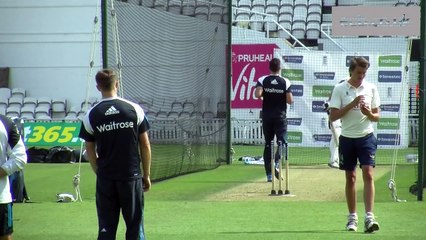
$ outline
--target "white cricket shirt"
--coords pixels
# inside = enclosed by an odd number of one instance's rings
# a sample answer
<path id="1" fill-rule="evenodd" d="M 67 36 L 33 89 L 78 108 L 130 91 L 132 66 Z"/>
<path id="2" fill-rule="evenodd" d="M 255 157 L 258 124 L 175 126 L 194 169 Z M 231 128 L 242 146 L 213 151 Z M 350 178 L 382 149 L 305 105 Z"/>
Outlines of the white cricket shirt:
<path id="1" fill-rule="evenodd" d="M 364 95 L 366 105 L 370 106 L 370 109 L 378 108 L 380 105 L 380 99 L 377 88 L 375 85 L 364 80 L 362 84 L 357 88 L 356 88 L 351 85 L 346 81 L 336 85 L 333 91 L 329 104 L 329 108 L 341 109 L 353 101 L 357 96 Z M 359 106 L 356 107 L 347 112 L 341 119 L 342 125 L 342 131 L 341 135 L 346 137 L 353 138 L 357 138 L 365 136 L 370 133 L 374 132 L 373 124 L 361 111 Z"/>

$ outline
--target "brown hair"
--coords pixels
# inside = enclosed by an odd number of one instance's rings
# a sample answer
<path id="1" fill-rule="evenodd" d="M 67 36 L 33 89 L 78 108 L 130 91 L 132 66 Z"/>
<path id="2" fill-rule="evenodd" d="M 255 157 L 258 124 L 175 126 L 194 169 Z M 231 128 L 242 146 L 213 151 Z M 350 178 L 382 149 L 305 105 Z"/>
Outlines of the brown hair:
<path id="1" fill-rule="evenodd" d="M 113 89 L 115 83 L 118 79 L 116 74 L 115 71 L 114 71 L 110 69 L 105 69 L 98 71 L 98 72 L 95 77 L 97 85 L 101 88 L 101 90 L 107 91 Z"/>
<path id="2" fill-rule="evenodd" d="M 350 60 L 349 71 L 349 73 L 353 73 L 351 72 L 358 66 L 362 68 L 369 68 L 370 64 L 367 59 L 366 59 L 363 57 L 355 57 Z"/>
<path id="3" fill-rule="evenodd" d="M 271 72 L 278 72 L 281 68 L 281 62 L 279 58 L 273 58 L 269 63 L 269 68 Z"/>

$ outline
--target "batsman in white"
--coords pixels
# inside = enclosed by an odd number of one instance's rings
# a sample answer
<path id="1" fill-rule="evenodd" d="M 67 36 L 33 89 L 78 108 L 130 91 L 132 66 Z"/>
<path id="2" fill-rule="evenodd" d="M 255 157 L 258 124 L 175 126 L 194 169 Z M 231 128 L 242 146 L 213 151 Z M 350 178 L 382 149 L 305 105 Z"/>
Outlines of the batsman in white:
<path id="1" fill-rule="evenodd" d="M 341 121 L 342 120 L 338 119 L 334 121 L 332 121 L 328 120 L 328 125 L 331 132 L 331 138 L 329 148 L 330 152 L 330 156 L 328 166 L 332 168 L 339 168 L 339 149 L 338 151 L 339 145 L 339 138 L 341 134 Z M 325 101 L 324 105 L 324 109 L 327 113 L 328 115 L 330 114 L 329 103 Z M 339 81 L 339 83 L 346 81 L 346 79 L 344 80 Z M 330 96 L 328 100 L 329 101 L 330 101 L 331 95 Z"/>
<path id="2" fill-rule="evenodd" d="M 10 184 L 8 176 L 12 175 L 14 172 L 22 170 L 27 162 L 26 150 L 23 142 L 15 123 L 9 118 L 3 115 L 0 115 L 0 240 L 12 240 L 13 226 L 12 199 L 10 188 Z"/>

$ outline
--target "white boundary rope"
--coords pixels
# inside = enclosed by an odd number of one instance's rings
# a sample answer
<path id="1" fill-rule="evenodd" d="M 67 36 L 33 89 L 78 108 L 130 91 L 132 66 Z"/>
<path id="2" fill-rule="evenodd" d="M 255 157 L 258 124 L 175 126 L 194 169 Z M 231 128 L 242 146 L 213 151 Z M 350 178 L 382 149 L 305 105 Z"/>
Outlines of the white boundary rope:
<path id="1" fill-rule="evenodd" d="M 91 41 L 89 68 L 87 76 L 87 80 L 86 93 L 83 109 L 85 113 L 88 109 L 88 104 L 89 94 L 91 91 L 94 64 L 95 52 L 97 40 L 99 33 L 98 28 L 99 30 L 99 2 L 96 7 L 96 14 L 93 21 L 93 27 Z M 81 167 L 83 152 L 84 143 L 81 141 L 80 147 L 80 151 L 78 165 L 78 170 L 77 174 L 73 176 L 73 184 L 76 195 L 74 200 L 82 202 L 82 198 L 80 190 L 80 185 Z"/>
<path id="2" fill-rule="evenodd" d="M 393 153 L 390 178 L 388 182 L 388 187 L 391 191 L 391 195 L 393 200 L 396 202 L 406 202 L 406 200 L 402 200 L 398 198 L 395 178 L 396 174 L 396 167 L 398 156 L 398 147 L 395 147 Z M 403 84 L 400 97 L 400 103 L 402 103 L 405 96 L 408 84 L 408 79 L 409 75 L 407 70 L 412 46 L 412 39 L 408 39 L 407 49 L 405 63 L 404 61 L 405 67 L 405 77 L 403 82 L 401 83 Z M 402 107 L 401 106 L 398 115 L 399 113 L 399 121 L 401 121 L 401 115 L 402 115 L 401 111 Z M 400 139 L 401 138 L 397 137 L 394 144 L 396 146 Z M 396 129 L 395 132 L 398 133 L 398 129 Z M 400 136 L 397 133 L 396 136 Z"/>
<path id="3" fill-rule="evenodd" d="M 114 7 L 114 0 L 111 0 L 110 3 L 111 10 L 110 11 L 112 19 L 113 42 L 116 64 L 118 74 L 119 82 L 118 95 L 121 97 L 125 96 L 124 95 L 124 91 L 122 81 L 122 64 L 121 51 L 119 34 L 118 27 L 117 13 Z"/>

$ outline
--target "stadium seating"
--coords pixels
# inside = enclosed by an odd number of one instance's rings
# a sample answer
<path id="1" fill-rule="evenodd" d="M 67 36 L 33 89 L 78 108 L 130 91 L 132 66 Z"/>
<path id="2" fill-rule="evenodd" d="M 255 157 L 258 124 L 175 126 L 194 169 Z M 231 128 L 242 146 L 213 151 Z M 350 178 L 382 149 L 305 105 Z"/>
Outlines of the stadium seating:
<path id="1" fill-rule="evenodd" d="M 33 105 L 24 105 L 21 109 L 20 116 L 22 119 L 29 120 L 34 120 L 35 106 Z"/>
<path id="2" fill-rule="evenodd" d="M 154 9 L 163 11 L 167 11 L 168 7 L 168 0 L 155 0 L 154 5 Z"/>
<path id="3" fill-rule="evenodd" d="M 56 98 L 52 99 L 48 97 L 39 97 L 27 96 L 27 89 L 16 87 L 18 88 L 0 88 L 0 114 L 15 118 L 15 117 L 19 117 L 28 121 L 41 121 L 60 120 L 75 121 L 81 118 L 86 113 L 80 108 L 84 106 L 84 103 L 79 106 L 74 106 L 67 110 L 67 100 L 64 98 Z M 93 106 L 98 101 L 96 97 L 91 97 L 88 101 L 88 105 Z"/>
<path id="4" fill-rule="evenodd" d="M 313 12 L 309 12 L 309 11 L 308 9 L 307 24 L 309 24 L 311 22 L 316 22 L 320 24 L 321 22 L 321 13 Z"/>
<path id="5" fill-rule="evenodd" d="M 185 112 L 189 112 L 190 113 L 194 111 L 195 109 L 195 105 L 194 103 L 189 101 L 185 101 L 183 104 L 183 110 L 181 111 Z"/>
<path id="6" fill-rule="evenodd" d="M 318 39 L 320 36 L 320 24 L 319 22 L 311 21 L 312 22 L 308 22 L 306 28 L 306 38 L 309 39 Z"/>
<path id="7" fill-rule="evenodd" d="M 65 118 L 64 116 L 64 120 L 74 121 L 78 119 L 78 115 L 80 107 L 78 106 L 71 106 L 67 112 Z"/>
<path id="8" fill-rule="evenodd" d="M 281 0 L 280 3 L 281 7 L 286 6 L 290 6 L 292 9 L 294 5 L 294 1 L 292 0 Z"/>
<path id="9" fill-rule="evenodd" d="M 420 0 L 409 0 L 409 2 L 407 2 L 406 6 L 419 6 L 420 4 Z"/>
<path id="10" fill-rule="evenodd" d="M 172 120 L 177 119 L 179 116 L 179 112 L 177 111 L 172 111 L 174 110 L 170 111 L 167 115 L 167 119 Z"/>
<path id="11" fill-rule="evenodd" d="M 39 105 L 35 108 L 34 115 L 35 119 L 38 120 L 50 120 L 51 118 L 50 111 L 50 107 L 49 107 L 46 105 Z"/>
<path id="12" fill-rule="evenodd" d="M 220 6 L 213 5 L 210 7 L 209 20 L 211 21 L 218 22 L 222 22 L 222 18 L 223 12 L 224 7 Z"/>
<path id="13" fill-rule="evenodd" d="M 179 113 L 179 118 L 186 118 L 184 119 L 190 118 L 191 114 L 192 113 L 187 111 L 183 111 Z"/>
<path id="14" fill-rule="evenodd" d="M 298 6 L 302 6 L 306 8 L 308 5 L 308 0 L 294 0 L 294 7 Z"/>
<path id="15" fill-rule="evenodd" d="M 172 13 L 178 14 L 182 14 L 182 1 L 180 0 L 170 0 L 168 6 L 168 11 Z"/>
<path id="16" fill-rule="evenodd" d="M 338 6 L 352 6 L 363 5 L 364 0 L 338 0 L 337 3 Z"/>
<path id="17" fill-rule="evenodd" d="M 336 0 L 323 0 L 323 5 L 326 6 L 336 6 Z"/>
<path id="18" fill-rule="evenodd" d="M 297 22 L 301 22 L 305 23 L 306 22 L 308 10 L 306 6 L 300 5 L 296 6 L 295 6 L 293 10 L 293 23 Z"/>
<path id="19" fill-rule="evenodd" d="M 77 114 L 77 118 L 78 120 L 82 120 L 86 114 L 87 110 L 88 109 L 80 109 Z"/>
<path id="20" fill-rule="evenodd" d="M 182 7 L 182 14 L 186 16 L 194 16 L 195 14 L 195 2 L 193 1 L 186 1 L 188 2 L 183 2 Z"/>
<path id="21" fill-rule="evenodd" d="M 395 3 L 395 6 L 399 7 L 397 6 L 405 7 L 406 5 L 407 4 L 405 0 L 399 0 Z"/>
<path id="22" fill-rule="evenodd" d="M 251 11 L 254 13 L 261 13 L 261 14 L 265 13 L 265 0 L 253 0 L 252 3 Z"/>
<path id="23" fill-rule="evenodd" d="M 45 97 L 39 97 L 37 100 L 37 107 L 43 106 L 50 110 L 51 106 L 51 98 Z"/>
<path id="24" fill-rule="evenodd" d="M 195 7 L 195 17 L 199 19 L 205 20 L 207 21 L 209 17 L 209 5 L 205 4 L 200 4 Z"/>
<path id="25" fill-rule="evenodd" d="M 11 97 L 11 89 L 7 88 L 0 88 L 0 98 L 5 98 L 7 99 Z"/>
<path id="26" fill-rule="evenodd" d="M 6 114 L 6 110 L 8 106 L 8 98 L 6 98 L 2 97 L 1 99 L 0 97 L 0 114 L 6 115 L 4 114 Z"/>
<path id="27" fill-rule="evenodd" d="M 200 119 L 203 118 L 203 114 L 201 112 L 197 111 L 193 111 L 192 113 L 191 111 L 190 117 L 192 118 L 196 118 Z"/>
<path id="28" fill-rule="evenodd" d="M 272 16 L 272 17 L 276 19 L 278 18 L 279 10 L 279 1 L 275 0 L 268 0 L 266 3 L 265 13 Z"/>
<path id="29" fill-rule="evenodd" d="M 23 103 L 23 98 L 17 96 L 13 96 L 9 98 L 9 102 L 8 107 L 14 107 L 21 108 L 21 107 Z"/>
<path id="30" fill-rule="evenodd" d="M 66 99 L 60 98 L 56 99 L 52 99 L 51 108 L 51 115 L 52 119 L 64 119 L 66 115 Z"/>
<path id="31" fill-rule="evenodd" d="M 156 0 L 142 0 L 142 4 L 141 5 L 145 7 L 153 8 L 154 6 L 154 1 Z"/>
<path id="32" fill-rule="evenodd" d="M 225 118 L 226 116 L 226 111 L 227 111 L 226 107 L 226 103 L 225 101 L 221 101 L 217 103 L 217 112 L 216 117 L 219 118 Z"/>
<path id="33" fill-rule="evenodd" d="M 238 8 L 249 10 L 251 10 L 252 5 L 252 1 L 250 0 L 239 0 L 238 3 Z"/>
<path id="34" fill-rule="evenodd" d="M 147 118 L 149 119 L 147 120 L 152 120 L 156 118 L 156 114 L 158 113 L 148 110 L 150 111 L 148 111 L 145 113 Z"/>
<path id="35" fill-rule="evenodd" d="M 170 111 L 177 112 L 181 112 L 183 110 L 183 106 L 182 102 L 177 101 L 173 101 L 175 102 L 172 102 L 171 106 L 170 110 L 171 109 Z"/>
<path id="36" fill-rule="evenodd" d="M 23 106 L 21 107 L 32 106 L 33 106 L 34 109 L 37 105 L 37 100 L 36 98 L 27 96 L 27 98 L 26 96 L 23 100 Z"/>
<path id="37" fill-rule="evenodd" d="M 203 112 L 202 117 L 203 119 L 210 120 L 215 118 L 215 114 L 211 111 L 205 111 L 207 112 Z"/>
<path id="38" fill-rule="evenodd" d="M 158 120 L 166 120 L 168 117 L 168 112 L 163 110 L 159 110 L 161 111 L 158 111 L 155 118 Z"/>
<path id="39" fill-rule="evenodd" d="M 16 106 L 16 105 L 14 106 L 8 106 L 6 110 L 6 116 L 10 117 L 11 118 L 15 118 L 20 117 L 21 110 L 20 106 Z"/>
<path id="40" fill-rule="evenodd" d="M 82 111 L 84 112 L 91 108 L 94 104 L 98 102 L 97 98 L 93 97 L 91 97 L 87 99 L 87 103 L 86 100 L 84 100 L 82 101 L 80 106 Z"/>
<path id="41" fill-rule="evenodd" d="M 248 20 L 250 20 L 250 14 L 247 12 L 237 12 L 235 19 L 236 23 L 237 21 L 237 26 L 241 27 L 242 28 L 249 28 L 249 24 Z"/>
<path id="42" fill-rule="evenodd" d="M 222 21 L 224 24 L 228 24 L 229 20 L 228 12 L 228 8 L 224 8 L 223 11 L 222 17 Z M 234 17 L 231 18 L 234 19 Z"/>
<path id="43" fill-rule="evenodd" d="M 22 88 L 13 88 L 11 91 L 11 97 L 14 97 L 24 99 L 26 96 L 26 90 Z"/>
<path id="44" fill-rule="evenodd" d="M 301 39 L 305 38 L 305 34 L 306 28 L 305 22 L 299 22 L 301 21 L 293 23 L 291 32 L 293 36 L 297 38 L 297 39 Z"/>
<path id="45" fill-rule="evenodd" d="M 262 15 L 254 14 L 250 16 L 250 29 L 258 31 L 263 31 L 263 23 L 264 17 Z"/>

